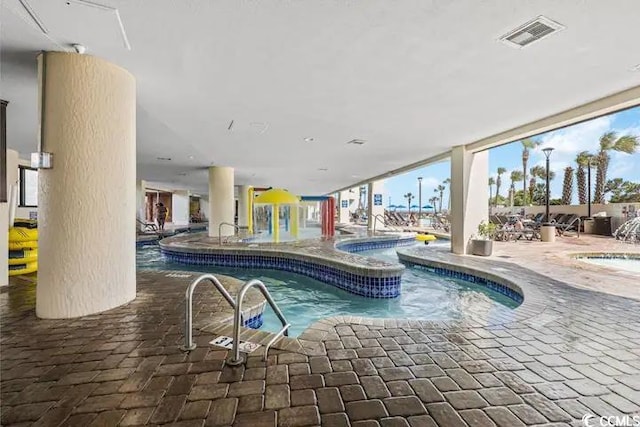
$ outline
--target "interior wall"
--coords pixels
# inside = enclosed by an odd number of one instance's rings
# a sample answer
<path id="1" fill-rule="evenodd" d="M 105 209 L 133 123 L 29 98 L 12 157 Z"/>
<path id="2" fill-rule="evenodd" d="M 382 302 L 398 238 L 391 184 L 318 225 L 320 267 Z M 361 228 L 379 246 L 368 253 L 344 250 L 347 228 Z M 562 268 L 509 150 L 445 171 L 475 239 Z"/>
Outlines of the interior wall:
<path id="1" fill-rule="evenodd" d="M 201 217 L 205 220 L 207 220 L 210 207 L 209 204 L 209 200 L 205 198 L 201 197 L 200 200 L 200 209 Z"/>
<path id="2" fill-rule="evenodd" d="M 172 223 L 176 225 L 188 225 L 190 217 L 190 200 L 188 191 L 177 191 L 172 194 Z"/>

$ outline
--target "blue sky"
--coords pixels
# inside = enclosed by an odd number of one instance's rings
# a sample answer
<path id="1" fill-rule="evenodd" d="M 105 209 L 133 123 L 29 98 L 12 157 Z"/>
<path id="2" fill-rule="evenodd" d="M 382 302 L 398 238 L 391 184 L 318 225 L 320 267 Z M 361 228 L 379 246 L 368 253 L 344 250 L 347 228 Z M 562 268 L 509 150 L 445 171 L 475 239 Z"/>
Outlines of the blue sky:
<path id="1" fill-rule="evenodd" d="M 550 164 L 552 170 L 556 171 L 556 176 L 551 185 L 551 198 L 561 197 L 563 170 L 568 165 L 575 167 L 575 156 L 582 151 L 596 152 L 599 145 L 599 138 L 603 133 L 612 130 L 621 134 L 631 134 L 640 136 L 640 106 L 611 115 L 602 117 L 577 125 L 539 135 L 533 138 L 542 142 L 540 147 L 531 151 L 528 169 L 537 164 L 544 165 L 544 155 L 540 149 L 547 147 L 553 147 Z M 435 195 L 434 190 L 440 183 L 450 176 L 450 161 L 444 161 L 385 180 L 386 206 L 391 196 L 391 204 L 406 205 L 406 199 L 402 196 L 408 192 L 418 195 L 418 177 L 423 176 L 422 191 L 423 204 L 428 203 L 428 199 Z M 508 177 L 513 169 L 522 170 L 522 163 L 521 159 L 522 149 L 519 141 L 489 150 L 489 176 L 496 176 L 497 167 L 505 167 L 508 171 L 503 176 L 503 183 L 500 193 L 505 197 L 510 183 Z M 612 152 L 607 179 L 619 177 L 632 182 L 640 182 L 640 153 L 628 154 Z M 443 207 L 447 206 L 448 195 L 445 191 Z M 522 182 L 516 184 L 516 188 L 521 189 Z M 577 203 L 577 195 L 574 194 L 574 203 Z M 596 181 L 592 172 L 592 183 Z M 417 198 L 411 204 L 417 204 Z M 576 184 L 574 180 L 574 193 Z"/>

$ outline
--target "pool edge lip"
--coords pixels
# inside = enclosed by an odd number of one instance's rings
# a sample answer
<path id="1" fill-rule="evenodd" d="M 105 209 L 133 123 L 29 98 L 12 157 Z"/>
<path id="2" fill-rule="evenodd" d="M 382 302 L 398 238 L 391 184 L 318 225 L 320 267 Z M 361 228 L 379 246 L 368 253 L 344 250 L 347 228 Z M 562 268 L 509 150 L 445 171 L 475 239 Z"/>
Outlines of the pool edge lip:
<path id="1" fill-rule="evenodd" d="M 348 236 L 344 238 L 327 240 L 317 239 L 317 243 L 324 246 L 325 253 L 313 253 L 314 247 L 301 247 L 285 244 L 279 247 L 267 246 L 229 245 L 218 245 L 194 241 L 180 241 L 180 236 L 166 238 L 159 242 L 160 251 L 175 262 L 186 264 L 213 265 L 226 267 L 255 268 L 267 268 L 301 274 L 350 293 L 369 298 L 384 299 L 391 299 L 399 297 L 401 293 L 401 278 L 405 268 L 403 264 L 375 261 L 379 265 L 371 264 L 371 258 L 358 255 L 356 252 L 369 249 L 395 247 L 415 242 L 415 233 L 398 233 L 393 235 L 373 236 Z M 349 259 L 344 259 L 344 253 L 356 256 Z"/>
<path id="2" fill-rule="evenodd" d="M 620 252 L 577 252 L 568 254 L 569 257 L 575 259 L 589 258 L 598 259 L 621 259 L 636 260 L 640 260 L 640 252 L 626 252 L 628 251 Z"/>
<path id="3" fill-rule="evenodd" d="M 640 262 L 640 252 L 616 251 L 611 252 L 576 252 L 567 254 L 568 258 L 579 263 L 580 267 L 591 267 L 599 270 L 610 271 L 620 274 L 630 274 L 634 276 L 640 275 L 640 271 L 636 270 L 626 269 L 621 267 L 617 268 L 611 265 L 589 262 L 588 259 L 599 260 L 623 260 L 636 261 Z"/>

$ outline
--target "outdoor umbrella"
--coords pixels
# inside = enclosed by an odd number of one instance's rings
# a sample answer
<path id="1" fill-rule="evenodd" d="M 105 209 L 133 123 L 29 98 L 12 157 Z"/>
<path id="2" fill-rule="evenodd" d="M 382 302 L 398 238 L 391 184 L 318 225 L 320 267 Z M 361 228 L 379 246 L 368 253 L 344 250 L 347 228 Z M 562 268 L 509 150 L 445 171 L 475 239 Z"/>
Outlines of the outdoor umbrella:
<path id="1" fill-rule="evenodd" d="M 434 209 L 434 207 L 428 204 L 427 205 L 423 205 L 422 208 L 423 209 Z"/>
<path id="2" fill-rule="evenodd" d="M 399 209 L 406 209 L 408 208 L 404 205 L 397 205 L 396 208 Z"/>

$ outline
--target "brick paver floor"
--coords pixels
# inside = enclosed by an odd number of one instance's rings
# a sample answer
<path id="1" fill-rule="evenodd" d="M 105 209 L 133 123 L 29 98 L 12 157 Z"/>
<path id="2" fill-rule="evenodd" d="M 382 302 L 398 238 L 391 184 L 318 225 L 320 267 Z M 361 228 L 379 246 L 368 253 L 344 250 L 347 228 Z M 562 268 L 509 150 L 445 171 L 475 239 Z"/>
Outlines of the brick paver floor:
<path id="1" fill-rule="evenodd" d="M 70 320 L 39 320 L 34 317 L 34 284 L 15 284 L 3 289 L 0 298 L 2 319 L 1 358 L 2 425 L 73 426 L 157 425 L 196 426 L 292 426 L 413 427 L 502 426 L 582 426 L 583 415 L 640 415 L 640 301 L 573 288 L 538 277 L 543 295 L 549 285 L 549 297 L 541 311 L 527 320 L 519 319 L 483 325 L 478 320 L 444 323 L 399 320 L 375 321 L 345 317 L 324 320 L 313 326 L 320 344 L 311 355 L 272 350 L 266 363 L 256 354 L 239 367 L 225 366 L 226 351 L 206 345 L 212 336 L 193 331 L 199 347 L 190 353 L 181 353 L 184 288 L 139 272 L 138 298 L 128 305 L 96 315 Z M 197 291 L 197 311 L 206 314 L 211 291 Z"/>

